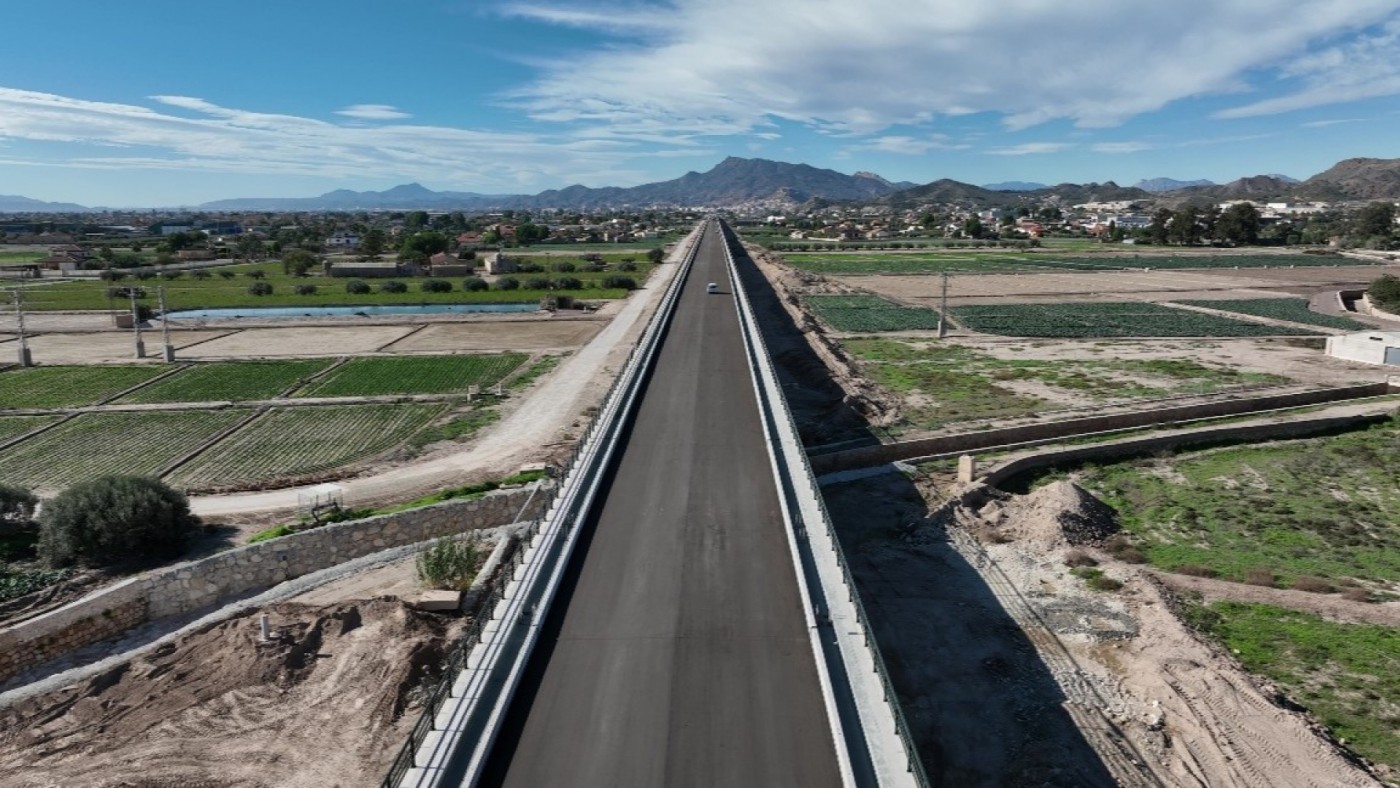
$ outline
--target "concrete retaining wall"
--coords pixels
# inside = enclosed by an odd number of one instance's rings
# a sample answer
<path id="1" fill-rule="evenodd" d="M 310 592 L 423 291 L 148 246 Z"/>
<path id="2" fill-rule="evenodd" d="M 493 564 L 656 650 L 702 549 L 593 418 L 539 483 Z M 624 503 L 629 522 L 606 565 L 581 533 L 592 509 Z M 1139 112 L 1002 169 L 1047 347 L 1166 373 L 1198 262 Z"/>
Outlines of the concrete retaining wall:
<path id="1" fill-rule="evenodd" d="M 917 457 L 972 451 L 993 447 L 1059 439 L 1079 435 L 1258 412 L 1384 395 L 1391 392 L 1389 383 L 1374 383 L 1289 394 L 1254 397 L 1066 420 L 969 433 L 963 433 L 859 448 L 813 456 L 811 462 L 814 472 L 820 475 L 848 469 L 874 466 Z"/>
<path id="2" fill-rule="evenodd" d="M 103 640 L 147 621 L 188 613 L 212 605 L 225 598 L 261 590 L 282 582 L 382 550 L 455 533 L 497 526 L 538 517 L 550 496 L 543 490 L 521 514 L 533 488 L 492 493 L 476 500 L 448 502 L 361 520 L 329 525 L 156 570 L 103 589 L 59 609 L 0 630 L 0 681 L 81 647 Z"/>

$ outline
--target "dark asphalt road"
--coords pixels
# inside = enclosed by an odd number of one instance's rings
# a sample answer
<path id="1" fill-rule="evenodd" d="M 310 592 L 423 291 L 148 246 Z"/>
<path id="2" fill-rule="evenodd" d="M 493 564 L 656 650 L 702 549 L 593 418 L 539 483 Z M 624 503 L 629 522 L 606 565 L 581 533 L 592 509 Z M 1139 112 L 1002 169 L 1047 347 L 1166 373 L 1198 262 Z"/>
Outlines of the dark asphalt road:
<path id="1" fill-rule="evenodd" d="M 536 653 L 484 773 L 487 786 L 839 786 L 835 753 L 794 575 L 718 232 L 709 231 L 705 238 L 592 531 L 587 532 Z M 721 294 L 706 295 L 705 284 L 720 282 Z"/>

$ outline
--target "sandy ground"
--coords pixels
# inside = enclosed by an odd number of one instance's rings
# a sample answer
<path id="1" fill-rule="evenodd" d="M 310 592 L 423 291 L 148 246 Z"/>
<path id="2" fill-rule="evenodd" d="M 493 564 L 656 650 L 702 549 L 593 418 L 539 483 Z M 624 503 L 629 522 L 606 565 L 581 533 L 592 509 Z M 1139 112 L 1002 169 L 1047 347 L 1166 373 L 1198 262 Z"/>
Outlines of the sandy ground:
<path id="1" fill-rule="evenodd" d="M 1126 583 L 1120 592 L 1091 592 L 1062 564 L 1070 533 L 1081 540 L 1095 536 L 1091 511 L 1078 526 L 1065 526 L 1066 513 L 1083 513 L 1083 500 L 1065 487 L 1050 487 L 1031 495 L 933 523 L 921 493 L 902 475 L 890 474 L 824 489 L 933 784 L 953 786 L 1319 786 L 1377 786 L 1380 781 L 1345 757 L 1303 714 L 1282 708 L 1231 660 L 1200 641 L 1177 621 L 1160 589 L 1136 566 L 1104 564 L 1107 574 Z M 984 544 L 968 533 L 990 529 L 1000 535 Z"/>

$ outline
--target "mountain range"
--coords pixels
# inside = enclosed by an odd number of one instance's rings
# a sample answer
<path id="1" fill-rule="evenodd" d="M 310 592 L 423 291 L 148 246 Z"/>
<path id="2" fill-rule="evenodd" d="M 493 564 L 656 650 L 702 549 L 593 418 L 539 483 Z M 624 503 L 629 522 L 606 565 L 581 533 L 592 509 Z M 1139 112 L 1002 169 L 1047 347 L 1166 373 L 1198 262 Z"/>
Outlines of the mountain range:
<path id="1" fill-rule="evenodd" d="M 893 183 L 869 171 L 847 174 L 802 164 L 729 157 L 705 173 L 689 172 L 676 179 L 628 187 L 593 188 L 577 185 L 532 195 L 434 191 L 414 182 L 382 191 L 339 190 L 308 198 L 240 198 L 203 203 L 196 210 L 234 212 L 238 211 L 531 210 L 554 208 L 573 210 L 669 207 L 746 207 L 782 211 L 841 203 L 879 203 L 903 208 L 928 203 L 956 203 L 990 207 L 1051 198 L 1070 204 L 1098 201 L 1213 201 L 1248 198 L 1280 201 L 1393 199 L 1400 196 L 1400 159 L 1348 159 L 1302 182 L 1280 175 L 1253 176 L 1224 184 L 1156 178 L 1126 188 L 1113 182 L 1052 185 L 1018 181 L 978 186 L 942 178 L 929 184 Z M 0 213 L 73 213 L 94 210 L 68 203 L 48 203 L 19 196 L 0 196 Z"/>

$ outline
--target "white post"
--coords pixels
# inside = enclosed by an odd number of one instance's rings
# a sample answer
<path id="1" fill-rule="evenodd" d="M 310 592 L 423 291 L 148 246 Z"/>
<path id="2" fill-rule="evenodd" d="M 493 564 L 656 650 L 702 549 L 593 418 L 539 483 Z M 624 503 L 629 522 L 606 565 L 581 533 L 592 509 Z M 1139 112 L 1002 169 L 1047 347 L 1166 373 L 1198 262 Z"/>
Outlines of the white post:
<path id="1" fill-rule="evenodd" d="M 165 295 L 165 290 L 164 286 L 160 286 L 158 290 L 160 313 L 161 311 L 162 331 L 164 360 L 168 363 L 175 361 L 175 351 L 170 340 L 168 317 Z"/>
<path id="2" fill-rule="evenodd" d="M 137 306 L 135 288 L 133 287 L 128 289 L 134 333 L 134 341 L 135 357 L 140 359 L 145 357 L 145 350 L 142 338 L 138 305 Z"/>
<path id="3" fill-rule="evenodd" d="M 27 339 L 24 322 L 23 301 L 23 291 L 22 287 L 16 287 L 14 293 L 17 321 L 18 345 L 18 362 L 20 367 L 29 367 L 33 365 L 31 352 L 27 344 Z"/>
<path id="4" fill-rule="evenodd" d="M 263 642 L 268 642 L 271 638 L 269 619 L 269 617 L 266 613 L 260 614 L 260 640 Z"/>
<path id="5" fill-rule="evenodd" d="M 948 272 L 944 271 L 941 276 L 942 284 L 942 290 L 940 306 L 940 318 L 938 326 L 938 338 L 945 338 L 947 334 L 947 305 L 948 283 Z"/>

